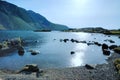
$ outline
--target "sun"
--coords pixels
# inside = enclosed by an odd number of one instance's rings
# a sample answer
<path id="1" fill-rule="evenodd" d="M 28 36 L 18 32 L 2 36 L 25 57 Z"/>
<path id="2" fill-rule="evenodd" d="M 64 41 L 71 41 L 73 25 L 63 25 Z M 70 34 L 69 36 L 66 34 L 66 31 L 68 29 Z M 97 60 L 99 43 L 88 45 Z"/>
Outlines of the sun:
<path id="1" fill-rule="evenodd" d="M 85 7 L 87 4 L 88 0 L 72 0 L 72 4 L 77 8 Z"/>

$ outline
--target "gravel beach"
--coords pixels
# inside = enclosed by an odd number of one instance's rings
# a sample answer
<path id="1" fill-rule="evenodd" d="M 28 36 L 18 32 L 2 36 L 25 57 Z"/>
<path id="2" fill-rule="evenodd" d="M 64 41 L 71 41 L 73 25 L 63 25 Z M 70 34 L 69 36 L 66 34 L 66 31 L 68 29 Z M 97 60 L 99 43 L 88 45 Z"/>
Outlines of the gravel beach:
<path id="1" fill-rule="evenodd" d="M 114 53 L 107 59 L 108 63 L 104 64 L 97 64 L 94 69 L 88 69 L 84 66 L 70 68 L 54 69 L 45 69 L 41 71 L 43 72 L 38 74 L 34 73 L 30 74 L 16 73 L 16 71 L 2 70 L 0 70 L 0 80 L 120 80 L 120 76 L 117 71 L 113 63 L 114 59 L 119 58 L 120 58 L 120 55 L 116 53 Z"/>

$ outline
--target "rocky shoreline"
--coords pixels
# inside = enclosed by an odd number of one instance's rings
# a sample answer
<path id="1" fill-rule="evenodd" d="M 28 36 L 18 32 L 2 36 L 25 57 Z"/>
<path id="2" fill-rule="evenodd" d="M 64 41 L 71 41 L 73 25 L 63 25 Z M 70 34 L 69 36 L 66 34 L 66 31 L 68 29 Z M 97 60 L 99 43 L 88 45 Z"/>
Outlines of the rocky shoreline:
<path id="1" fill-rule="evenodd" d="M 89 27 L 87 28 L 77 28 L 79 29 L 75 28 L 71 28 L 67 30 L 63 30 L 63 32 L 81 32 L 94 33 L 100 33 L 108 35 L 120 35 L 120 29 L 115 29 L 111 30 L 105 29 L 101 27 L 95 27 L 97 28 Z"/>
<path id="2" fill-rule="evenodd" d="M 0 79 L 3 80 L 118 80 L 120 79 L 120 75 L 117 71 L 114 65 L 114 61 L 116 58 L 120 58 L 120 55 L 116 53 L 112 53 L 110 57 L 109 56 L 107 60 L 108 62 L 109 63 L 99 64 L 95 65 L 94 69 L 89 69 L 84 66 L 70 68 L 54 69 L 48 69 L 40 70 L 42 71 L 38 74 L 34 73 L 34 72 L 30 74 L 18 73 L 17 72 L 17 71 L 4 70 L 0 70 Z"/>

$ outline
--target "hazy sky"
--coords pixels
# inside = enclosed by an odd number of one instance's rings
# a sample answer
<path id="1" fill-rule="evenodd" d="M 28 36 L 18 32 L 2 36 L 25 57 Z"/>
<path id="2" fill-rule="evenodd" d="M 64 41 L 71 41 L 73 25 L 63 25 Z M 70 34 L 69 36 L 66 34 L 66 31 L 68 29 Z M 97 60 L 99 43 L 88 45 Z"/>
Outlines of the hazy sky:
<path id="1" fill-rule="evenodd" d="M 39 13 L 45 17 L 50 21 L 52 22 L 66 25 L 70 27 L 75 27 L 79 28 L 84 27 L 102 27 L 110 29 L 111 28 L 120 28 L 120 0 L 5 0 L 7 1 L 17 5 L 20 7 L 24 8 L 28 10 L 32 10 L 38 13 Z"/>

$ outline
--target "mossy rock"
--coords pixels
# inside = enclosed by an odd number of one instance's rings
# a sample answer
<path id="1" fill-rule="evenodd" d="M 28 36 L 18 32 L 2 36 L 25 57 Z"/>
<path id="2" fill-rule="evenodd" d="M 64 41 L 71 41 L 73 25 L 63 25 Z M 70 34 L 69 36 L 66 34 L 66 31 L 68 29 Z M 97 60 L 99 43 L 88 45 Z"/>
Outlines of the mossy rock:
<path id="1" fill-rule="evenodd" d="M 116 67 L 119 72 L 120 70 L 120 64 L 117 64 Z"/>
<path id="2" fill-rule="evenodd" d="M 114 52 L 119 53 L 120 53 L 120 47 L 116 47 L 115 49 L 114 47 Z"/>
<path id="3" fill-rule="evenodd" d="M 18 73 L 25 72 L 31 72 L 29 73 L 35 72 L 39 72 L 39 69 L 37 64 L 28 64 L 24 66 L 23 69 L 18 72 Z"/>
<path id="4" fill-rule="evenodd" d="M 120 64 L 120 58 L 118 58 L 114 60 L 114 64 L 115 66 L 119 64 Z"/>

